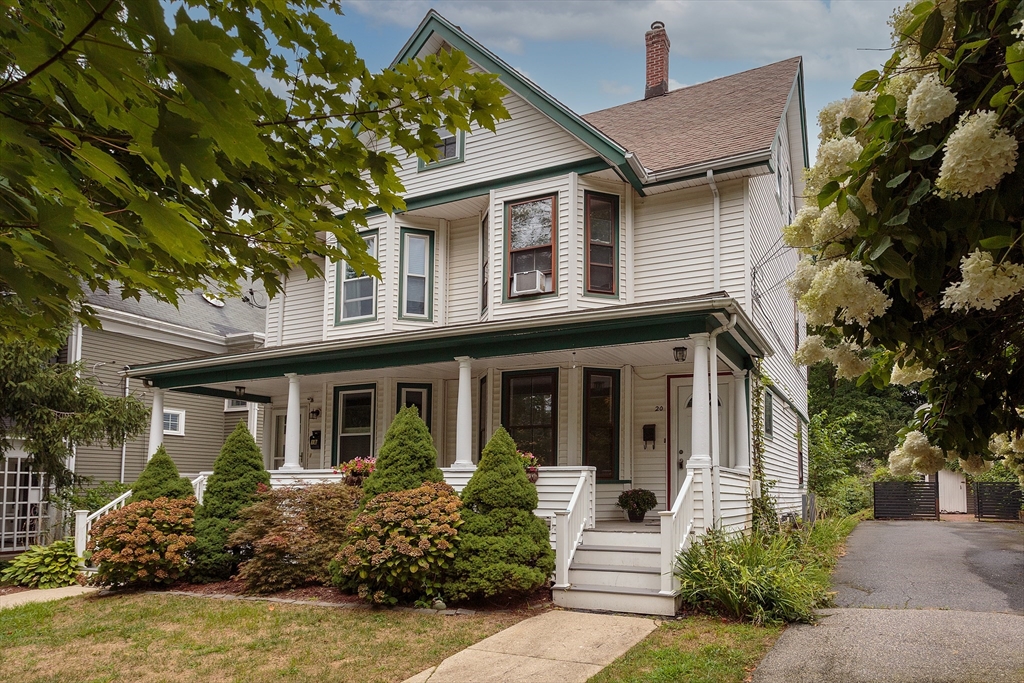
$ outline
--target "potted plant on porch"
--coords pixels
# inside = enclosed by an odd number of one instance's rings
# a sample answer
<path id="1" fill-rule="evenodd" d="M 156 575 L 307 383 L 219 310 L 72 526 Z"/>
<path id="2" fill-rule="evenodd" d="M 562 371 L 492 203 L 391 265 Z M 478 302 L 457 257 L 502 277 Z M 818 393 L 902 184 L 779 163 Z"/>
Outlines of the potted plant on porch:
<path id="1" fill-rule="evenodd" d="M 356 457 L 349 461 L 340 464 L 334 471 L 338 473 L 339 471 L 345 475 L 343 481 L 347 484 L 355 486 L 361 486 L 365 478 L 372 474 L 375 468 L 376 458 L 368 458 Z"/>
<path id="2" fill-rule="evenodd" d="M 517 454 L 521 460 L 528 479 L 532 483 L 536 484 L 539 478 L 538 459 L 530 452 L 517 451 Z"/>
<path id="3" fill-rule="evenodd" d="M 657 505 L 657 499 L 655 495 L 652 491 L 640 488 L 624 490 L 619 496 L 617 502 L 617 506 L 627 512 L 628 517 L 630 522 L 643 522 L 647 511 L 654 509 Z"/>

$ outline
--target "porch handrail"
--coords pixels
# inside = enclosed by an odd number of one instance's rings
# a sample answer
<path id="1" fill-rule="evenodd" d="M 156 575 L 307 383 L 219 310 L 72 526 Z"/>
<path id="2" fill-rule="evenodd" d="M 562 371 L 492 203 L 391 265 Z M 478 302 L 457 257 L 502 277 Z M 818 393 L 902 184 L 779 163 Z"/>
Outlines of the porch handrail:
<path id="1" fill-rule="evenodd" d="M 678 582 L 674 572 L 675 560 L 679 553 L 684 550 L 694 530 L 694 470 L 688 470 L 684 481 L 669 511 L 660 511 L 661 556 L 661 594 L 674 595 L 678 588 Z"/>
<path id="2" fill-rule="evenodd" d="M 568 588 L 569 568 L 577 548 L 581 544 L 584 531 L 594 526 L 595 492 L 595 474 L 592 468 L 580 472 L 572 495 L 565 510 L 554 510 L 555 520 L 555 588 Z"/>
<path id="3" fill-rule="evenodd" d="M 198 505 L 202 504 L 205 491 L 209 475 L 213 473 L 201 472 L 196 478 L 191 480 L 194 494 Z"/>

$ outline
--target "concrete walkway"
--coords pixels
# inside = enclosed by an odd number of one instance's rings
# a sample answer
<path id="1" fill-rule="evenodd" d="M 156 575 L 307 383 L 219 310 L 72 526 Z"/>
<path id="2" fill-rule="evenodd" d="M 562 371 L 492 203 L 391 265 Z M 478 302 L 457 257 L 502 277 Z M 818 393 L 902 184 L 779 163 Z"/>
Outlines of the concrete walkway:
<path id="1" fill-rule="evenodd" d="M 29 590 L 0 596 L 0 610 L 10 607 L 14 607 L 30 603 L 45 602 L 94 593 L 99 589 L 91 587 L 71 586 L 62 588 Z"/>
<path id="2" fill-rule="evenodd" d="M 657 627 L 655 621 L 645 618 L 560 611 L 551 611 L 523 621 L 480 642 L 446 659 L 439 665 L 426 670 L 408 679 L 403 683 L 583 683 L 643 639 Z"/>
<path id="3" fill-rule="evenodd" d="M 846 552 L 834 574 L 837 609 L 825 611 L 817 625 L 795 625 L 786 630 L 756 670 L 753 683 L 970 683 L 1024 680 L 1024 525 L 968 522 L 895 522 L 869 521 L 861 523 L 850 536 Z"/>

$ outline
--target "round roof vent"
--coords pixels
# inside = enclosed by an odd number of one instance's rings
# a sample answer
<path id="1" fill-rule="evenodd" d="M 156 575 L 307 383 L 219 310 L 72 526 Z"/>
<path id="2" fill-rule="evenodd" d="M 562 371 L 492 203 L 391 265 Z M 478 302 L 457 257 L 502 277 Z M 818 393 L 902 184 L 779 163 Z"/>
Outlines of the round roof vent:
<path id="1" fill-rule="evenodd" d="M 204 292 L 201 297 L 208 303 L 218 308 L 223 308 L 225 305 L 224 301 L 212 294 L 208 292 Z"/>

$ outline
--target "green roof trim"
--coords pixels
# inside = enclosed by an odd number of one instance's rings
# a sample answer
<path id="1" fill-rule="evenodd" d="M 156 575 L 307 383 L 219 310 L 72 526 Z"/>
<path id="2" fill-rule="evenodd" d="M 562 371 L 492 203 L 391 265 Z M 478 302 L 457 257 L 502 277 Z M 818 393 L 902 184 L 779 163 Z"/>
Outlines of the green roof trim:
<path id="1" fill-rule="evenodd" d="M 291 355 L 232 360 L 229 356 L 219 366 L 166 371 L 145 375 L 156 386 L 168 389 L 186 388 L 192 393 L 196 385 L 260 379 L 283 376 L 286 372 L 307 375 L 408 366 L 452 361 L 457 354 L 480 359 L 581 348 L 609 346 L 684 338 L 692 334 L 709 332 L 721 325 L 714 315 L 724 311 L 715 309 L 689 313 L 663 313 L 646 316 L 626 315 L 617 318 L 554 323 L 530 328 L 499 331 L 467 331 L 463 334 L 421 338 L 328 350 L 317 349 L 318 344 L 299 348 Z M 751 367 L 751 358 L 730 335 L 722 335 L 718 348 L 740 367 Z"/>
<path id="2" fill-rule="evenodd" d="M 435 11 L 430 10 L 394 60 L 391 67 L 415 57 L 432 35 L 436 33 L 452 46 L 466 54 L 469 58 L 487 72 L 498 75 L 505 85 L 619 169 L 633 187 L 639 192 L 644 185 L 629 166 L 625 156 L 626 150 L 523 76 L 517 71 Z"/>
<path id="3" fill-rule="evenodd" d="M 238 399 L 253 403 L 269 404 L 272 403 L 272 398 L 268 396 L 249 394 L 247 393 L 240 397 L 232 391 L 200 386 L 192 386 L 190 387 L 177 387 L 169 389 L 172 391 L 183 393 L 228 399 Z"/>

